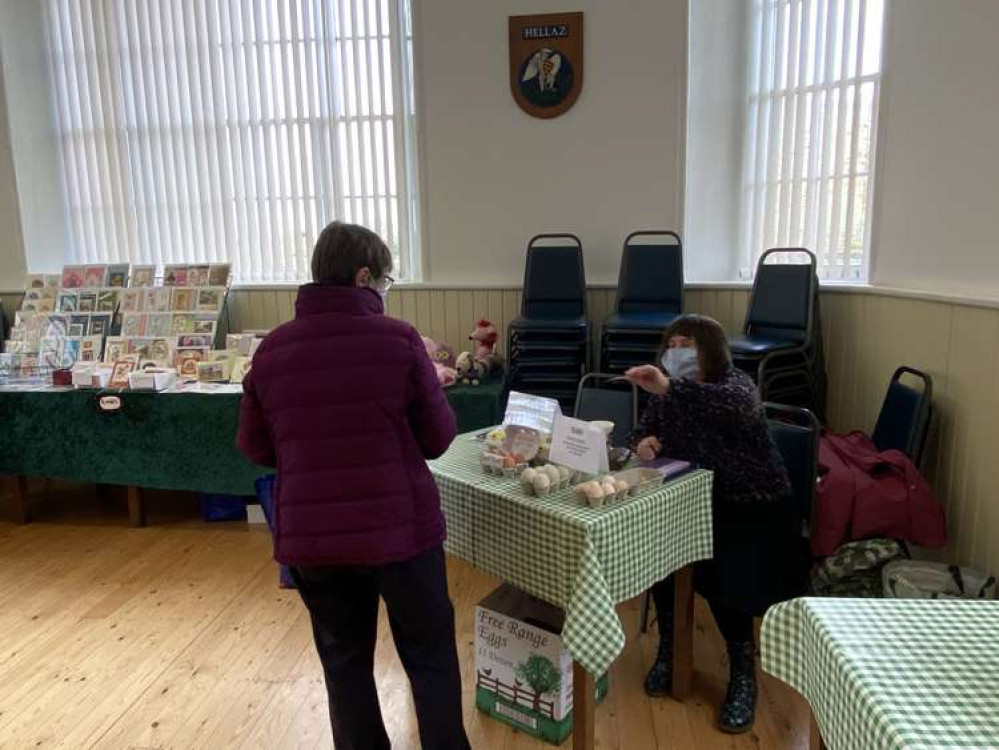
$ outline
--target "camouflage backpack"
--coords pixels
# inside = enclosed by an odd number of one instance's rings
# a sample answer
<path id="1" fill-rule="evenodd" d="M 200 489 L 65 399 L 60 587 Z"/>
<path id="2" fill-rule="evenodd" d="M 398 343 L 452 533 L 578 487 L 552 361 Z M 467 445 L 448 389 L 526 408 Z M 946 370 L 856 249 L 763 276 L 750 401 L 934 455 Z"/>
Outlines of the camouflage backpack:
<path id="1" fill-rule="evenodd" d="M 908 551 L 901 542 L 885 538 L 876 538 L 847 543 L 840 547 L 820 564 L 812 575 L 810 593 L 814 596 L 876 598 L 883 597 L 882 568 L 890 561 L 909 558 Z"/>

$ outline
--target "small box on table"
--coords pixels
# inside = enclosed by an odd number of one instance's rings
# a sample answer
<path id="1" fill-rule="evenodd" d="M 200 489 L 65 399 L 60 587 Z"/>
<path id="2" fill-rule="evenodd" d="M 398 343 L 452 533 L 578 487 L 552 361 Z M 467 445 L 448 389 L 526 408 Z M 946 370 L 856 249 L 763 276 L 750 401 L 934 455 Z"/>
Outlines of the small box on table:
<path id="1" fill-rule="evenodd" d="M 505 583 L 482 600 L 476 609 L 476 707 L 491 717 L 552 744 L 561 744 L 572 731 L 573 664 L 560 636 L 565 614 L 560 610 Z M 608 691 L 608 680 L 605 674 L 596 682 L 597 700 L 601 701 Z"/>
<path id="2" fill-rule="evenodd" d="M 129 373 L 129 387 L 133 390 L 141 390 L 162 391 L 172 386 L 177 380 L 177 374 L 175 370 L 162 368 L 148 368 L 145 370 Z"/>

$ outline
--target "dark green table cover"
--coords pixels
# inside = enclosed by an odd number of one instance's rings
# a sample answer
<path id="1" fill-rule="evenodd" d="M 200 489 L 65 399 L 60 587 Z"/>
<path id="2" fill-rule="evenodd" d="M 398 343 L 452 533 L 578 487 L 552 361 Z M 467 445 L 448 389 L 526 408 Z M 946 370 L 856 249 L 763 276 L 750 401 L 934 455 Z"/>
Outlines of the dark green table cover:
<path id="1" fill-rule="evenodd" d="M 99 410 L 98 398 L 111 392 L 69 390 L 30 392 L 0 391 L 0 474 L 62 478 L 84 482 L 129 485 L 147 488 L 239 495 L 254 495 L 254 479 L 271 471 L 248 463 L 235 447 L 241 395 L 236 393 L 185 393 L 115 392 L 122 400 L 122 408 L 114 413 Z M 502 382 L 451 388 L 447 393 L 462 433 L 502 422 Z"/>

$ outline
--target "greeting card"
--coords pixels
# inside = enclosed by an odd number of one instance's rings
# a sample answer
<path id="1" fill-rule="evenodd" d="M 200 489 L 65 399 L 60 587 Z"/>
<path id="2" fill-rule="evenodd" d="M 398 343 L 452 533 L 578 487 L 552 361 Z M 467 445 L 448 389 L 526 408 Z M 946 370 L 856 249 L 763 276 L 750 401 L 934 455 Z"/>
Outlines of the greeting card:
<path id="1" fill-rule="evenodd" d="M 58 301 L 58 308 L 59 312 L 71 313 L 77 311 L 78 299 L 78 294 L 74 291 L 64 291 L 59 294 Z"/>
<path id="2" fill-rule="evenodd" d="M 209 274 L 207 284 L 214 287 L 228 286 L 231 267 L 230 264 L 212 264 L 209 270 Z"/>
<path id="3" fill-rule="evenodd" d="M 88 287 L 102 287 L 106 286 L 108 269 L 107 265 L 90 265 L 83 268 L 83 286 Z"/>
<path id="4" fill-rule="evenodd" d="M 88 331 L 88 335 L 95 336 L 100 335 L 102 336 L 107 334 L 110 328 L 112 315 L 109 313 L 96 313 L 90 316 L 90 325 Z"/>
<path id="5" fill-rule="evenodd" d="M 97 293 L 96 308 L 96 312 L 108 312 L 113 313 L 117 308 L 121 289 L 115 288 L 107 288 L 101 290 Z"/>
<path id="6" fill-rule="evenodd" d="M 116 264 L 108 266 L 107 275 L 107 287 L 121 288 L 127 286 L 130 264 Z"/>
<path id="7" fill-rule="evenodd" d="M 172 311 L 185 312 L 194 310 L 197 297 L 197 290 L 185 287 L 176 287 L 172 289 L 171 306 Z"/>
<path id="8" fill-rule="evenodd" d="M 205 287 L 197 290 L 197 299 L 196 308 L 198 311 L 211 312 L 217 312 L 221 311 L 225 297 L 225 287 Z"/>
<path id="9" fill-rule="evenodd" d="M 78 295 L 77 310 L 80 312 L 95 312 L 97 304 L 97 293 L 93 291 L 81 291 Z"/>
<path id="10" fill-rule="evenodd" d="M 188 270 L 187 266 L 173 265 L 167 265 L 164 269 L 164 275 L 163 284 L 166 286 L 187 286 L 187 276 Z"/>
<path id="11" fill-rule="evenodd" d="M 132 268 L 129 287 L 150 287 L 154 285 L 155 279 L 156 265 L 140 265 Z"/>
<path id="12" fill-rule="evenodd" d="M 77 266 L 66 266 L 63 270 L 61 280 L 61 286 L 64 288 L 77 288 L 85 286 L 84 281 L 84 271 L 83 267 Z"/>

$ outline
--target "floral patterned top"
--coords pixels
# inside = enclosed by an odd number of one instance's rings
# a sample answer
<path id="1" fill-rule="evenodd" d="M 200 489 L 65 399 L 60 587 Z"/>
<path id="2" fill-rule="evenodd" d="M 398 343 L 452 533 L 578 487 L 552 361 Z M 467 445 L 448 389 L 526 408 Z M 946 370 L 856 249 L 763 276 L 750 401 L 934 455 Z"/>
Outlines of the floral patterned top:
<path id="1" fill-rule="evenodd" d="M 777 500 L 790 494 L 791 488 L 782 459 L 768 431 L 764 410 L 754 383 L 748 375 L 731 367 L 719 382 L 703 383 L 685 379 L 671 379 L 671 388 L 665 397 L 652 396 L 642 416 L 635 443 L 648 436 L 656 436 L 662 444 L 662 455 L 691 462 L 714 472 L 715 499 L 722 502 L 746 503 Z"/>

